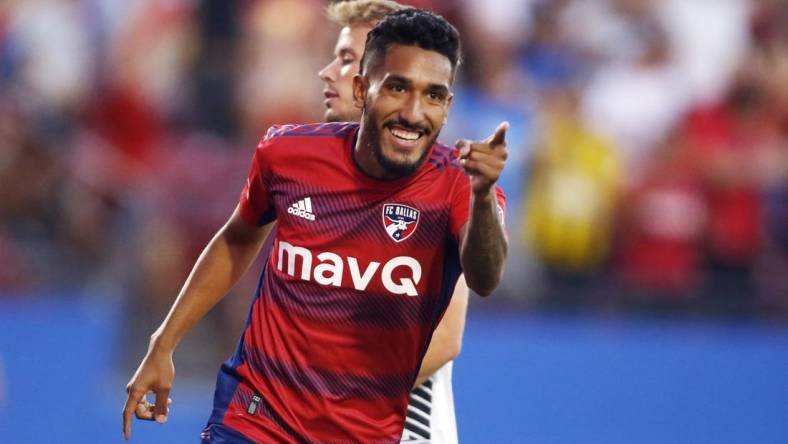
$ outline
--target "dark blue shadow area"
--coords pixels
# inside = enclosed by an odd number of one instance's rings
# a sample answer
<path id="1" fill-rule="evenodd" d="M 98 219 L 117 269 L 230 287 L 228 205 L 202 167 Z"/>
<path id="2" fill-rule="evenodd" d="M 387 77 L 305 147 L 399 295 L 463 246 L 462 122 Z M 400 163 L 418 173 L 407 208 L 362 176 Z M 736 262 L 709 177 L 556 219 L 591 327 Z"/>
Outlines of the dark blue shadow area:
<path id="1" fill-rule="evenodd" d="M 472 314 L 467 325 L 463 352 L 455 366 L 455 391 L 459 429 L 463 444 L 499 442 L 504 443 L 697 443 L 788 442 L 788 328 L 745 323 L 738 323 L 643 319 L 596 319 L 585 317 L 561 317 Z"/>
<path id="2" fill-rule="evenodd" d="M 455 367 L 455 393 L 460 434 L 462 444 L 513 443 L 743 443 L 788 443 L 788 326 L 776 327 L 761 324 L 642 319 L 601 319 L 589 317 L 476 313 L 469 318 L 463 352 Z M 0 302 L 0 358 L 4 390 L 0 404 L 0 443 L 121 443 L 120 413 L 124 397 L 123 384 L 130 375 L 119 375 L 121 311 L 111 305 L 71 298 L 25 303 Z M 168 425 L 135 421 L 132 442 L 181 443 L 198 442 L 199 433 L 209 413 L 214 380 L 189 383 L 190 368 L 180 368 L 172 393 L 174 404 Z M 208 362 L 204 365 L 218 368 L 219 362 Z"/>

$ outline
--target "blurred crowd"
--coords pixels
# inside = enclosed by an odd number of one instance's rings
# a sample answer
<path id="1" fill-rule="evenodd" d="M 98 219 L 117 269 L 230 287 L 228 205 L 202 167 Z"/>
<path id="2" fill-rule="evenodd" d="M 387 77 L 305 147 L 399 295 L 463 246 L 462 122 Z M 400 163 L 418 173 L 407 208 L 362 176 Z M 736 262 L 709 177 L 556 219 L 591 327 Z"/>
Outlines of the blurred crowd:
<path id="1" fill-rule="evenodd" d="M 509 200 L 507 222 L 512 251 L 504 284 L 485 306 L 549 307 L 644 308 L 778 316 L 788 314 L 788 25 L 788 0 L 425 0 L 404 2 L 441 12 L 462 31 L 465 58 L 455 90 L 456 98 L 442 140 L 486 137 L 502 119 L 511 121 L 510 158 L 501 181 Z M 232 211 L 244 181 L 254 145 L 270 124 L 320 121 L 323 109 L 318 70 L 330 60 L 337 31 L 324 17 L 324 0 L 3 0 L 0 4 L 0 296 L 26 298 L 62 293 L 118 298 L 140 322 L 135 327 L 147 332 L 159 323 L 205 243 Z M 250 272 L 231 300 L 211 320 L 219 325 L 241 321 L 257 276 Z"/>
<path id="2" fill-rule="evenodd" d="M 674 310 L 773 315 L 785 314 L 788 303 L 788 42 L 788 1 L 667 1 L 617 0 L 608 2 L 566 1 L 538 2 L 533 6 L 533 28 L 518 56 L 528 90 L 537 95 L 536 119 L 520 226 L 528 252 L 540 263 L 547 303 Z"/>

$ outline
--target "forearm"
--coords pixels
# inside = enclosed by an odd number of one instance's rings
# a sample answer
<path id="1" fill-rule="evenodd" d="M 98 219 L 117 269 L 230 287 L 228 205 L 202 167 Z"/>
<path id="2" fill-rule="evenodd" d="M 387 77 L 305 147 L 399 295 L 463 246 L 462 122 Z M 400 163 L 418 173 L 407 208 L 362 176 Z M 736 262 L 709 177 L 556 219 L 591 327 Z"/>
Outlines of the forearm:
<path id="1" fill-rule="evenodd" d="M 450 349 L 444 345 L 437 345 L 438 343 L 433 339 L 424 358 L 423 362 L 413 386 L 414 388 L 421 385 L 444 365 L 452 360 L 457 356 Z"/>
<path id="2" fill-rule="evenodd" d="M 481 296 L 488 296 L 497 286 L 502 278 L 507 249 L 507 242 L 505 238 L 502 225 L 499 221 L 494 189 L 487 194 L 479 197 L 472 193 L 470 215 L 464 241 L 462 245 L 461 262 L 468 286 Z"/>
<path id="3" fill-rule="evenodd" d="M 438 370 L 447 363 L 455 359 L 460 354 L 468 302 L 468 287 L 463 276 L 460 276 L 450 303 L 443 317 L 435 330 L 419 371 L 414 387 L 420 385 Z"/>
<path id="4" fill-rule="evenodd" d="M 235 213 L 232 219 L 217 233 L 202 252 L 164 321 L 151 337 L 151 347 L 165 351 L 172 351 L 187 332 L 215 305 L 224 297 L 240 278 L 256 257 L 268 231 L 257 233 L 240 233 L 233 228 L 233 218 L 238 219 Z"/>

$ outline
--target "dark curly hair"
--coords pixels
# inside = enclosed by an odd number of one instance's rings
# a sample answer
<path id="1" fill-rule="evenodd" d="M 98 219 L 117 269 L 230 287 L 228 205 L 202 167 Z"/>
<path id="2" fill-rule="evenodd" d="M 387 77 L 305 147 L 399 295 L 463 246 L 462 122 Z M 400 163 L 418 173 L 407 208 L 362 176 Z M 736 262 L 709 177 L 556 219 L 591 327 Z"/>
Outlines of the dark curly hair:
<path id="1" fill-rule="evenodd" d="M 428 10 L 415 8 L 407 8 L 390 13 L 385 17 L 368 33 L 365 46 L 365 50 L 361 60 L 361 74 L 365 74 L 373 63 L 378 63 L 392 45 L 418 46 L 423 49 L 435 51 L 447 57 L 452 65 L 452 77 L 461 61 L 460 38 L 458 30 L 442 17 Z"/>

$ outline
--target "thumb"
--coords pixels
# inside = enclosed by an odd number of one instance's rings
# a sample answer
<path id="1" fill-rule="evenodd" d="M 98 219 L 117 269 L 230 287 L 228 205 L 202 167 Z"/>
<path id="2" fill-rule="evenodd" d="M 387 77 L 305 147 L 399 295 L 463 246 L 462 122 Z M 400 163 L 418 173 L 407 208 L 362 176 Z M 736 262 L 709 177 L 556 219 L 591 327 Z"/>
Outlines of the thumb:
<path id="1" fill-rule="evenodd" d="M 154 419 L 159 423 L 165 423 L 167 420 L 168 409 L 169 389 L 161 389 L 156 392 L 156 399 L 153 413 L 154 415 Z"/>
<path id="2" fill-rule="evenodd" d="M 500 123 L 496 129 L 494 133 L 489 140 L 489 144 L 492 146 L 502 145 L 505 144 L 505 137 L 510 125 L 508 121 L 503 121 L 505 122 Z"/>

